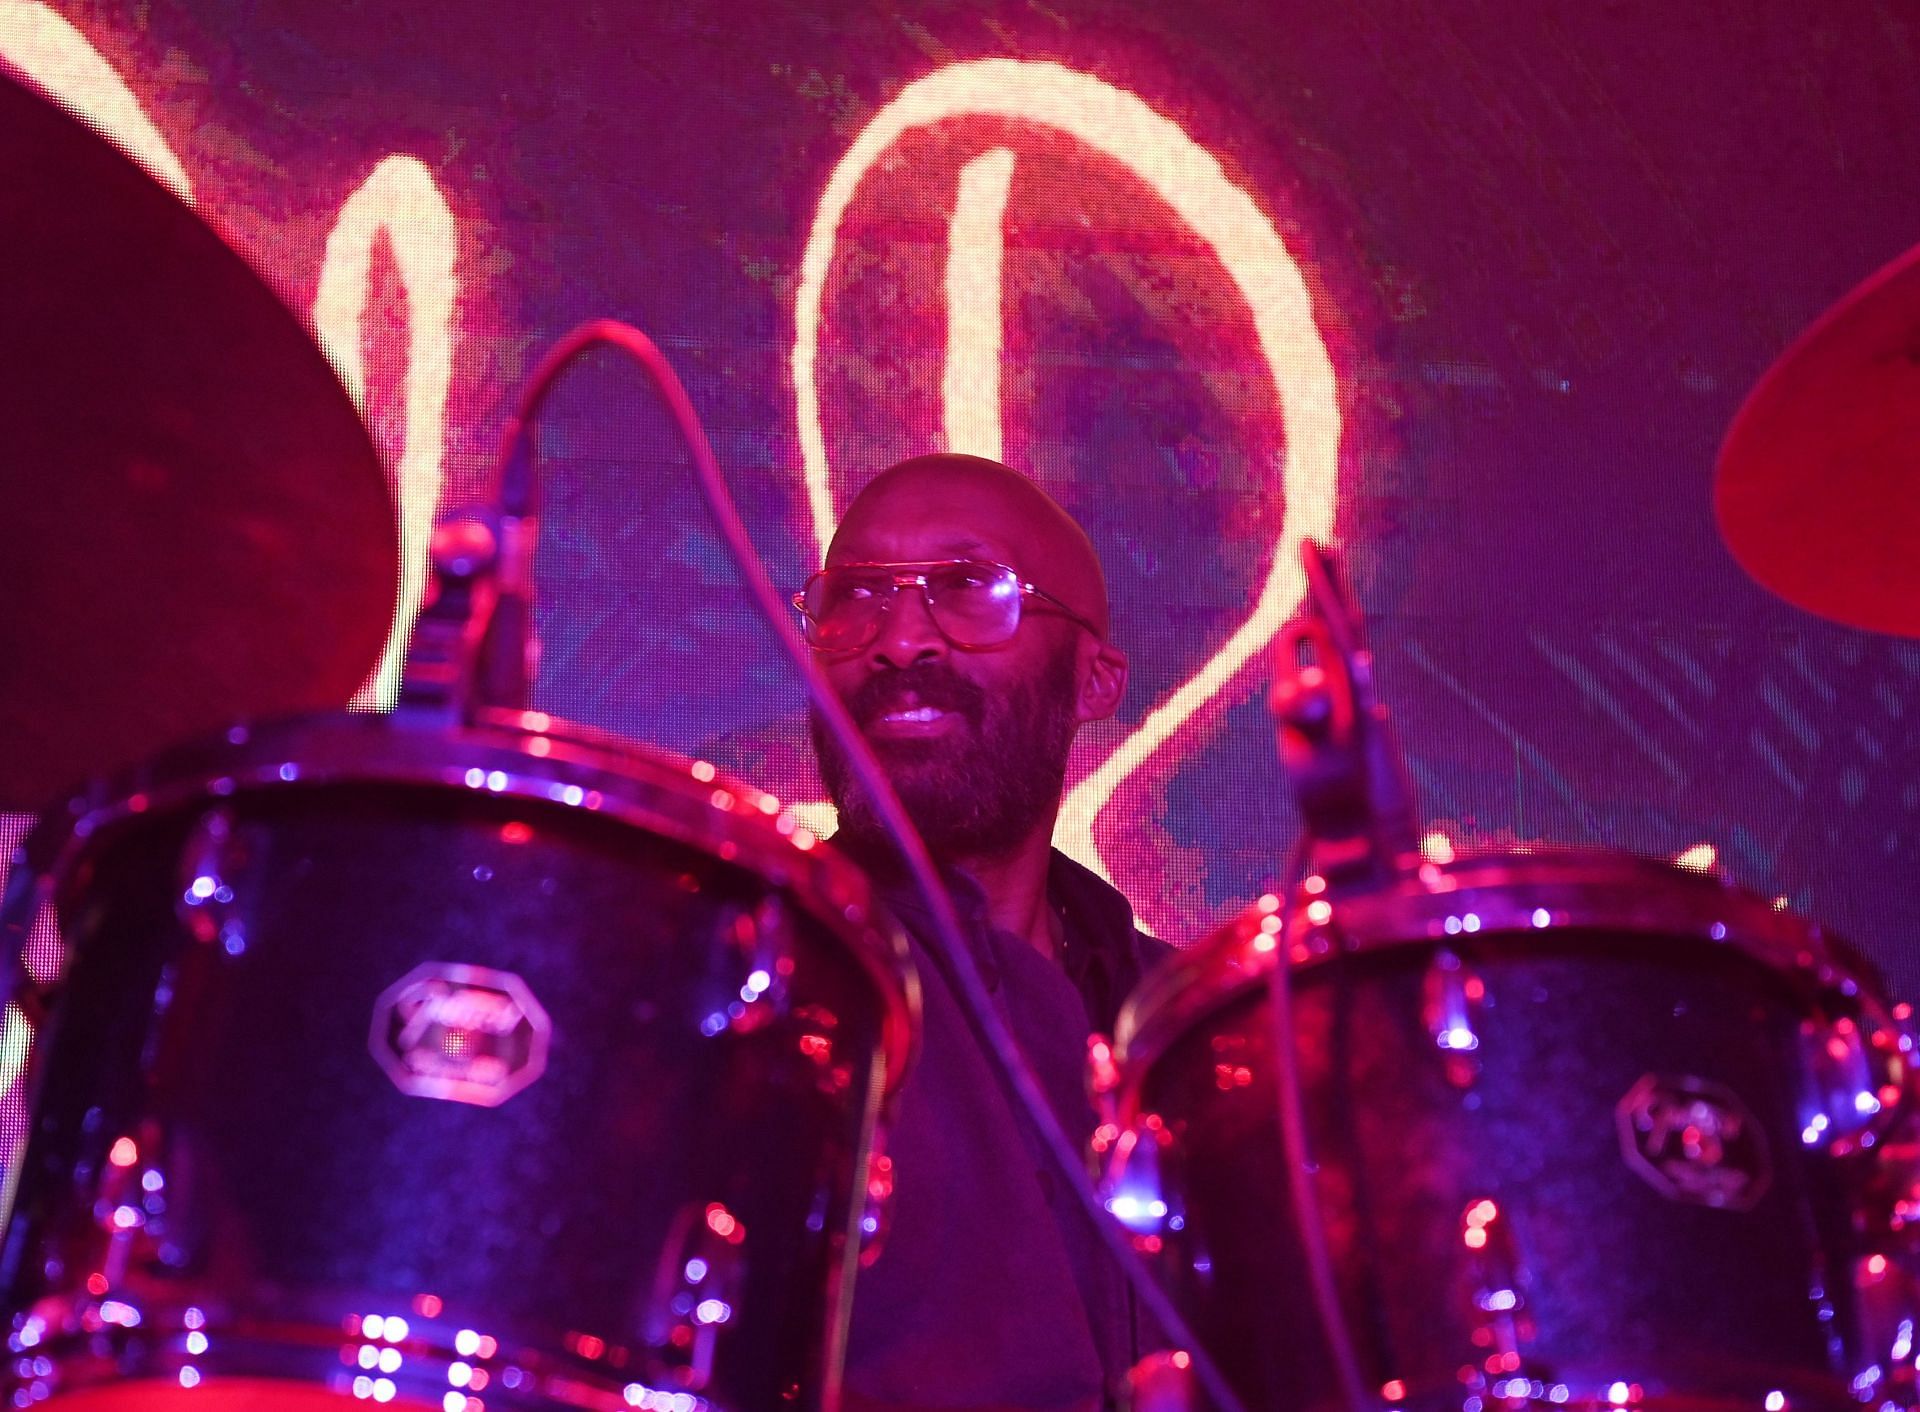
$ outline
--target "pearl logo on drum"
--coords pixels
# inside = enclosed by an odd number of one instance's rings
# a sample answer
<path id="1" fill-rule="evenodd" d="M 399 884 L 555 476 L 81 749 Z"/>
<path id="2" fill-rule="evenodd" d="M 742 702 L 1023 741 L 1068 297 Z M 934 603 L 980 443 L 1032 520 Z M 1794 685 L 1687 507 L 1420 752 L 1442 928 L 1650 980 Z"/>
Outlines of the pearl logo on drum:
<path id="1" fill-rule="evenodd" d="M 425 962 L 382 993 L 375 1007 L 369 1045 L 374 1058 L 404 1094 L 487 1107 L 496 1107 L 534 1083 L 546 1069 L 551 1020 L 522 979 L 513 973 L 464 964 Z"/>
<path id="2" fill-rule="evenodd" d="M 1770 1186 L 1770 1164 L 1763 1131 L 1739 1096 L 1726 1086 L 1692 1076 L 1662 1076 L 1648 1073 L 1621 1100 L 1616 1111 L 1622 1152 L 1627 1164 L 1661 1194 L 1671 1200 L 1733 1210 L 1750 1210 Z"/>

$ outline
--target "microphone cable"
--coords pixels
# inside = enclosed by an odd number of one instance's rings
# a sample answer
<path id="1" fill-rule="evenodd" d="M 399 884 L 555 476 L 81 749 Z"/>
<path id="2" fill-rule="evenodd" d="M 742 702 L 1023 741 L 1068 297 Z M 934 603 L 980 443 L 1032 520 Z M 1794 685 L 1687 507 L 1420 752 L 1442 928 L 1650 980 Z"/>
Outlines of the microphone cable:
<path id="1" fill-rule="evenodd" d="M 1084 1159 L 1064 1132 L 1025 1059 L 994 1006 L 966 944 L 963 929 L 945 885 L 879 763 L 843 703 L 812 660 L 746 531 L 700 420 L 670 362 L 644 332 L 619 320 L 597 319 L 572 329 L 540 360 L 524 388 L 503 438 L 501 467 L 515 465 L 528 430 L 560 374 L 580 355 L 598 346 L 616 349 L 637 364 L 653 385 L 692 456 L 696 482 L 709 513 L 756 606 L 804 684 L 809 698 L 839 742 L 895 842 L 931 917 L 939 945 L 931 948 L 1002 1088 L 1050 1157 L 1126 1280 L 1165 1334 L 1183 1346 L 1196 1377 L 1219 1412 L 1245 1412 L 1242 1402 L 1133 1249 L 1130 1236 L 1108 1212 L 1085 1173 Z"/>

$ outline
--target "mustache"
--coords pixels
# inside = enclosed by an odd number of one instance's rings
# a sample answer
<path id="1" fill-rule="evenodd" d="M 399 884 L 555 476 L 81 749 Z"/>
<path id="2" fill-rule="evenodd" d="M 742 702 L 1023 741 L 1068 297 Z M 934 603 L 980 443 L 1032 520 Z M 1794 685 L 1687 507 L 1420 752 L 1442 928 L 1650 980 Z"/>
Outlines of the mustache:
<path id="1" fill-rule="evenodd" d="M 902 668 L 868 680 L 845 700 L 848 710 L 862 727 L 866 726 L 888 710 L 899 707 L 908 696 L 916 698 L 917 704 L 961 714 L 976 728 L 984 716 L 986 694 L 983 688 L 958 674 L 945 663 L 931 662 Z"/>

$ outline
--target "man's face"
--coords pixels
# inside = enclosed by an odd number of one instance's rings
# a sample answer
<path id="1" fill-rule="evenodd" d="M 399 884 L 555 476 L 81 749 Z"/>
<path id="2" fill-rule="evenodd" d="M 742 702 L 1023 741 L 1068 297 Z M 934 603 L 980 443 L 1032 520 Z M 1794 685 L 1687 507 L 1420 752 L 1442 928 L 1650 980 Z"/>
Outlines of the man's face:
<path id="1" fill-rule="evenodd" d="M 873 641 L 854 653 L 817 655 L 817 661 L 858 724 L 932 853 L 946 859 L 988 857 L 1007 852 L 1039 828 L 1050 828 L 1063 790 L 1067 753 L 1080 718 L 1078 644 L 1085 631 L 1030 597 L 1012 640 L 990 649 L 955 648 L 935 625 L 918 590 L 909 584 L 896 592 Z M 975 558 L 1009 564 L 1025 579 L 1052 589 L 1039 565 L 1038 533 L 1021 505 L 963 477 L 950 482 L 931 475 L 906 478 L 860 500 L 833 542 L 828 565 Z M 855 845 L 883 843 L 884 831 L 839 746 L 816 715 L 811 728 L 824 779 L 840 812 L 842 834 Z"/>

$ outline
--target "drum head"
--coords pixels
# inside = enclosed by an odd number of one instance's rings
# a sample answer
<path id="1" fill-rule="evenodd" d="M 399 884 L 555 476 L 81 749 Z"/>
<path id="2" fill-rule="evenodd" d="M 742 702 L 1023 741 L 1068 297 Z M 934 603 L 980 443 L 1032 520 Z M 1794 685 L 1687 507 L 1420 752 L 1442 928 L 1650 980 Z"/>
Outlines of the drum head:
<path id="1" fill-rule="evenodd" d="M 822 842 L 762 790 L 719 774 L 714 767 L 530 711 L 494 711 L 461 728 L 395 715 L 326 714 L 229 729 L 224 735 L 175 748 L 45 810 L 23 846 L 0 906 L 0 938 L 22 937 L 105 832 L 131 828 L 172 809 L 208 809 L 241 793 L 416 786 L 597 815 L 705 853 L 764 878 L 836 935 L 867 970 L 884 996 L 888 1092 L 896 1091 L 910 1064 L 918 1028 L 919 987 L 902 937 L 873 923 L 871 891 L 863 872 Z"/>
<path id="2" fill-rule="evenodd" d="M 1810 997 L 1829 990 L 1855 1000 L 1889 1030 L 1895 1027 L 1879 973 L 1854 949 L 1818 926 L 1720 878 L 1658 860 L 1599 850 L 1549 849 L 1531 852 L 1468 855 L 1447 864 L 1428 863 L 1387 887 L 1330 896 L 1319 879 L 1309 878 L 1287 898 L 1268 896 L 1150 974 L 1124 1006 L 1116 1027 L 1116 1056 L 1137 1071 L 1205 1014 L 1268 982 L 1278 959 L 1278 937 L 1284 929 L 1292 966 L 1312 969 L 1340 956 L 1506 935 L 1546 948 L 1573 934 L 1660 938 L 1672 946 L 1737 950 Z"/>

